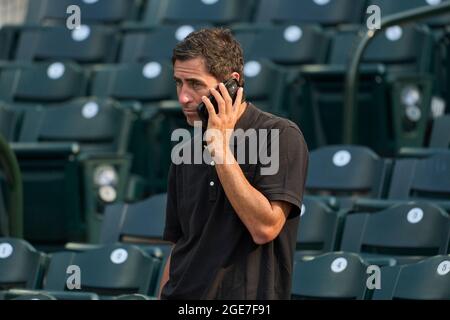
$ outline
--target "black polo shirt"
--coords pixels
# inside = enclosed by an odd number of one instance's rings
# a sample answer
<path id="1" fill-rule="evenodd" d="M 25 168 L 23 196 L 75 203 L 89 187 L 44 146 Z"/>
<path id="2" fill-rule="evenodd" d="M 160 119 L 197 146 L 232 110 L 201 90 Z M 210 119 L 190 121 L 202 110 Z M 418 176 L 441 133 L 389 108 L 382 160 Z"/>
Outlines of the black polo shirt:
<path id="1" fill-rule="evenodd" d="M 266 129 L 270 136 L 266 141 L 258 136 L 258 143 L 271 151 L 272 132 L 279 132 L 279 172 L 272 175 L 263 175 L 261 169 L 270 165 L 258 154 L 256 163 L 251 162 L 247 153 L 246 163 L 240 165 L 248 181 L 270 201 L 276 200 L 290 202 L 293 206 L 285 225 L 276 239 L 264 245 L 256 244 L 228 200 L 215 170 L 215 165 L 210 159 L 201 164 L 172 164 L 169 174 L 166 220 L 164 239 L 175 243 L 172 253 L 169 280 L 162 292 L 162 299 L 290 299 L 292 270 L 299 216 L 306 177 L 308 158 L 307 147 L 302 134 L 298 127 L 291 121 L 263 112 L 250 103 L 236 124 L 236 129 Z M 245 151 L 249 148 L 249 143 L 241 139 L 240 143 L 245 143 Z M 194 151 L 194 138 L 189 142 Z"/>

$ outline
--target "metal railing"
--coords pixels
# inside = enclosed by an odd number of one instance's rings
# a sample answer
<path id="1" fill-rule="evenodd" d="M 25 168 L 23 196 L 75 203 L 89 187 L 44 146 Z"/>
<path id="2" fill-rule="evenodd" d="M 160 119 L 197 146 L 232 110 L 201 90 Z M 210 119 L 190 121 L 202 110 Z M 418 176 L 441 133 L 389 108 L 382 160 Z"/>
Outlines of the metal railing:
<path id="1" fill-rule="evenodd" d="M 358 112 L 356 102 L 356 97 L 358 90 L 358 69 L 365 50 L 370 42 L 378 32 L 382 31 L 387 28 L 396 25 L 402 25 L 420 20 L 450 13 L 450 1 L 447 1 L 439 5 L 422 7 L 387 16 L 381 20 L 380 29 L 371 30 L 367 29 L 359 44 L 351 61 L 346 77 L 346 82 L 343 115 L 343 142 L 346 144 L 350 144 L 354 143 L 355 122 L 357 118 L 356 113 Z"/>

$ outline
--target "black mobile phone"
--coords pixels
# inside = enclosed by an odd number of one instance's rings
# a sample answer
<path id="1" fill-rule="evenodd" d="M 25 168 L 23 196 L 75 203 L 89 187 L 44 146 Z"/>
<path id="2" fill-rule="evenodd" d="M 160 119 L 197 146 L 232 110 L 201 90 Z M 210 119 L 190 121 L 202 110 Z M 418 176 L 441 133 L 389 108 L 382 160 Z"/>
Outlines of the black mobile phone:
<path id="1" fill-rule="evenodd" d="M 239 84 L 237 80 L 234 78 L 230 78 L 232 79 L 227 80 L 224 84 L 228 91 L 233 102 L 234 103 L 239 88 Z M 207 127 L 209 115 L 208 111 L 205 104 L 202 101 L 197 108 L 197 111 L 202 122 L 203 127 Z M 217 114 L 219 111 L 217 102 L 213 95 L 211 94 L 208 98 L 211 102 Z M 216 90 L 220 91 L 218 87 L 217 86 Z M 244 101 L 244 96 L 242 100 Z"/>

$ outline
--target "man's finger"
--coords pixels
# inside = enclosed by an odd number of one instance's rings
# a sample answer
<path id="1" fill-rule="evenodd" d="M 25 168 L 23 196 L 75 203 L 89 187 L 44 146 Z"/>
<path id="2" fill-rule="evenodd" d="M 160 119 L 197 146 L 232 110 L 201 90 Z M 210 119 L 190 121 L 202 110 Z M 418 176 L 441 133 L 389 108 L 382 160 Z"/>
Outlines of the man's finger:
<path id="1" fill-rule="evenodd" d="M 226 87 L 223 83 L 220 83 L 219 88 L 223 98 L 225 102 L 225 109 L 226 113 L 231 115 L 233 110 L 233 102 L 231 97 Z"/>
<path id="2" fill-rule="evenodd" d="M 218 114 L 225 114 L 225 101 L 224 101 L 222 96 L 221 95 L 216 89 L 211 89 L 211 93 L 214 97 L 216 100 L 218 107 Z"/>
<path id="3" fill-rule="evenodd" d="M 217 117 L 217 113 L 216 113 L 214 108 L 209 98 L 205 96 L 202 96 L 202 100 L 206 107 L 210 118 Z"/>
<path id="4" fill-rule="evenodd" d="M 234 104 L 233 108 L 233 112 L 236 114 L 237 114 L 241 111 L 240 108 L 242 104 L 243 91 L 243 87 L 240 87 L 238 90 Z"/>

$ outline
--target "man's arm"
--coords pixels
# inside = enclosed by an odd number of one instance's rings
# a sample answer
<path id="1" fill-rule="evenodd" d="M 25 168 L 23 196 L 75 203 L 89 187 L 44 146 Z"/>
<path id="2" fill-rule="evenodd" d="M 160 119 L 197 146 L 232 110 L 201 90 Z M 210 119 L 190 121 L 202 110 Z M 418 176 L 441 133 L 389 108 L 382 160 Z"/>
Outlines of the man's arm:
<path id="1" fill-rule="evenodd" d="M 170 265 L 171 255 L 172 249 L 171 251 L 164 267 L 162 278 L 161 277 L 159 291 L 158 295 L 158 299 L 161 299 L 161 293 L 163 288 L 168 281 L 169 279 L 169 275 Z"/>
<path id="2" fill-rule="evenodd" d="M 249 231 L 255 243 L 260 244 L 268 243 L 277 237 L 284 225 L 292 207 L 290 203 L 283 201 L 270 201 L 260 192 L 249 183 L 238 164 L 234 159 L 233 163 L 216 165 L 216 170 L 227 197 L 233 207 L 241 220 Z"/>
<path id="3" fill-rule="evenodd" d="M 243 88 L 239 88 L 234 104 L 223 82 L 219 86 L 219 91 L 212 89 L 210 91 L 217 101 L 219 113 L 216 113 L 211 101 L 206 96 L 202 97 L 209 114 L 208 127 L 205 134 L 207 142 L 208 149 L 216 163 L 216 170 L 227 197 L 241 220 L 249 231 L 256 244 L 264 244 L 271 241 L 277 237 L 283 227 L 290 212 L 292 206 L 289 202 L 281 201 L 270 201 L 247 181 L 229 146 L 232 133 L 237 121 L 244 111 L 246 107 L 246 103 L 242 102 L 243 92 Z"/>

